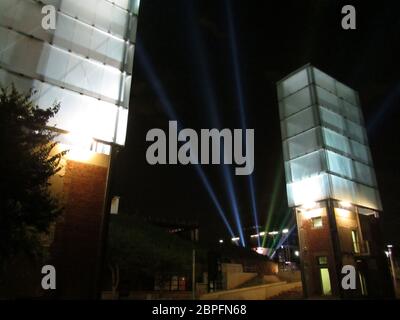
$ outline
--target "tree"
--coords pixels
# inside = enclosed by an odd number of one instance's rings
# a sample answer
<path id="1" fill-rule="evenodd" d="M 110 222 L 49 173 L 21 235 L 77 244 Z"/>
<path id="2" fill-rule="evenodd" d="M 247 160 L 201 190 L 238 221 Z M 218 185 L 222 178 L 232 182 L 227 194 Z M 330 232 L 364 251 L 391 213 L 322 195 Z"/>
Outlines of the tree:
<path id="1" fill-rule="evenodd" d="M 51 196 L 49 189 L 49 178 L 60 170 L 59 164 L 64 152 L 54 154 L 53 150 L 57 143 L 55 140 L 57 133 L 47 126 L 48 121 L 59 111 L 59 103 L 45 110 L 40 108 L 32 102 L 33 90 L 25 94 L 20 94 L 13 85 L 9 88 L 0 88 L 0 146 L 1 150 L 0 165 L 1 176 L 0 181 L 0 267 L 5 268 L 8 261 L 14 257 L 20 255 L 36 258 L 43 257 L 46 252 L 41 244 L 41 236 L 49 232 L 49 228 L 59 215 L 62 209 L 56 199 Z"/>

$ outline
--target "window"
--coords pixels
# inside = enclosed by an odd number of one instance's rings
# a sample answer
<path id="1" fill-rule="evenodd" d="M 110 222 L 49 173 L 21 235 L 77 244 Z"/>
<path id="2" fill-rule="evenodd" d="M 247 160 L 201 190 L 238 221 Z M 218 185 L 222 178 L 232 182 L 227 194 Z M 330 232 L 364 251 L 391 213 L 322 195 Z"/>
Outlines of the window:
<path id="1" fill-rule="evenodd" d="M 322 290 L 322 294 L 325 295 L 331 295 L 332 293 L 331 288 L 330 277 L 328 268 L 320 268 L 320 274 Z"/>
<path id="2" fill-rule="evenodd" d="M 367 295 L 367 291 L 365 278 L 363 274 L 360 271 L 359 273 L 359 277 L 361 292 L 362 295 L 365 296 Z"/>
<path id="3" fill-rule="evenodd" d="M 323 227 L 322 218 L 323 217 L 314 217 L 312 218 L 311 219 L 313 228 L 321 228 Z"/>
<path id="4" fill-rule="evenodd" d="M 317 258 L 318 264 L 319 265 L 327 265 L 328 263 L 327 257 L 325 256 L 321 256 Z"/>
<path id="5" fill-rule="evenodd" d="M 317 263 L 320 267 L 320 272 L 321 290 L 323 295 L 330 295 L 332 294 L 330 278 L 329 270 L 327 266 L 328 262 L 327 256 L 321 256 L 317 257 Z"/>
<path id="6" fill-rule="evenodd" d="M 353 245 L 353 249 L 355 253 L 360 253 L 360 245 L 358 237 L 358 233 L 357 230 L 352 230 L 351 233 Z"/>

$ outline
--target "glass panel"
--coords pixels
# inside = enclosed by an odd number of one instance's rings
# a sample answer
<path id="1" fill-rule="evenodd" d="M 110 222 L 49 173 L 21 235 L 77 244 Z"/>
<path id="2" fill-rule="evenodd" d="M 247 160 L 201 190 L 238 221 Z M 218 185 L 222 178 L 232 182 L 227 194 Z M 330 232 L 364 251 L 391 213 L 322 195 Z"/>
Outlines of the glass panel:
<path id="1" fill-rule="evenodd" d="M 88 57 L 89 56 L 89 52 L 92 34 L 94 29 L 86 24 L 80 22 L 76 22 L 75 28 L 73 32 L 73 42 L 71 50 L 75 53 L 77 53 L 84 56 L 84 57 Z"/>
<path id="2" fill-rule="evenodd" d="M 74 35 L 75 29 L 75 24 L 78 23 L 76 20 L 69 17 L 62 13 L 57 15 L 57 22 L 56 29 L 54 32 L 54 44 L 59 47 L 67 49 L 71 49 L 73 44 L 72 40 Z"/>
<path id="3" fill-rule="evenodd" d="M 337 92 L 336 91 L 336 83 L 335 79 L 331 77 L 323 72 L 315 68 L 313 68 L 315 83 L 319 86 L 333 93 Z"/>
<path id="4" fill-rule="evenodd" d="M 305 179 L 313 176 L 318 175 L 322 172 L 321 159 L 321 151 L 317 151 L 312 153 L 288 162 L 289 168 L 290 168 L 291 180 L 290 182 L 293 182 Z"/>
<path id="5" fill-rule="evenodd" d="M 113 37 L 109 37 L 108 43 L 109 43 L 106 53 L 107 58 L 106 63 L 110 65 L 119 69 L 123 68 L 122 67 L 122 63 L 124 59 L 124 50 L 126 45 L 123 41 Z M 132 65 L 133 63 L 133 55 L 130 55 L 132 56 L 131 57 L 127 59 L 130 63 L 132 59 Z"/>
<path id="6" fill-rule="evenodd" d="M 328 163 L 328 167 L 331 172 L 344 176 L 350 179 L 354 179 L 354 175 L 353 171 L 352 160 L 350 159 L 330 151 L 326 151 Z"/>
<path id="7" fill-rule="evenodd" d="M 71 0 L 62 0 L 61 3 L 60 10 L 65 13 L 73 17 L 78 17 L 78 19 L 90 25 L 94 24 L 97 11 L 97 4 L 104 1 L 90 0 L 81 1 Z"/>
<path id="8" fill-rule="evenodd" d="M 119 6 L 124 9 L 128 10 L 129 8 L 129 4 L 130 0 L 111 0 L 113 1 L 108 0 L 106 1 L 113 2 L 118 6 Z"/>
<path id="9" fill-rule="evenodd" d="M 303 69 L 305 70 L 302 70 L 296 74 L 281 82 L 278 86 L 278 95 L 279 99 L 281 99 L 303 88 L 309 84 L 308 78 L 307 69 Z"/>
<path id="10" fill-rule="evenodd" d="M 338 114 L 342 114 L 342 108 L 341 103 L 337 96 L 331 93 L 326 90 L 319 87 L 316 87 L 317 98 L 318 100 L 319 105 L 320 105 L 329 109 L 333 111 Z"/>
<path id="11" fill-rule="evenodd" d="M 323 128 L 323 134 L 325 145 L 332 148 L 343 152 L 347 154 L 351 154 L 351 151 L 349 141 L 346 137 L 335 132 L 329 129 Z"/>
<path id="12" fill-rule="evenodd" d="M 132 10 L 134 14 L 138 15 L 140 4 L 140 0 L 130 0 L 131 2 Z"/>
<path id="13" fill-rule="evenodd" d="M 291 116 L 283 121 L 283 137 L 284 139 L 298 134 L 312 128 L 316 126 L 312 106 Z"/>
<path id="14" fill-rule="evenodd" d="M 343 84 L 339 82 L 336 83 L 337 95 L 345 100 L 355 106 L 358 106 L 358 98 L 356 92 L 350 88 Z"/>
<path id="15" fill-rule="evenodd" d="M 280 102 L 281 115 L 281 119 L 289 116 L 295 113 L 312 105 L 312 103 L 310 91 L 310 87 L 307 87 L 286 98 Z"/>
<path id="16" fill-rule="evenodd" d="M 107 97 L 111 99 L 116 102 L 118 102 L 120 93 L 120 89 L 121 83 L 122 73 L 118 70 L 114 68 L 106 66 L 104 66 L 104 75 L 102 81 L 101 91 L 102 95 Z"/>
<path id="17" fill-rule="evenodd" d="M 129 17 L 126 11 L 122 10 L 117 7 L 113 6 L 110 8 L 112 8 L 109 14 L 111 13 L 111 22 L 110 29 L 112 34 L 118 35 L 124 37 L 127 31 L 127 27 L 129 22 L 128 19 Z"/>
<path id="18" fill-rule="evenodd" d="M 299 181 L 293 183 L 287 184 L 287 190 L 289 206 L 299 206 L 308 203 L 314 202 L 325 199 L 329 196 L 329 183 L 328 178 L 326 174 L 322 174 L 317 176 L 316 176 Z"/>
<path id="19" fill-rule="evenodd" d="M 371 164 L 371 161 L 368 148 L 365 146 L 353 140 L 350 140 L 350 142 L 352 150 L 352 154 L 355 158 L 359 159 L 363 162 L 369 164 Z"/>
<path id="20" fill-rule="evenodd" d="M 33 86 L 33 81 L 27 78 L 26 78 L 12 74 L 3 69 L 0 69 L 0 85 L 4 87 L 9 87 L 12 83 L 15 85 L 16 89 L 23 93 L 28 93 L 29 91 Z"/>
<path id="21" fill-rule="evenodd" d="M 65 51 L 59 49 L 48 44 L 45 44 L 43 50 L 39 63 L 37 70 L 37 74 L 41 75 L 47 81 L 51 81 L 56 83 L 62 86 L 67 72 L 67 66 L 69 61 L 68 56 Z"/>
<path id="22" fill-rule="evenodd" d="M 2 25 L 12 27 L 15 20 L 14 21 L 18 7 L 15 0 L 1 0 L 0 3 L 0 20 L 2 24 Z"/>
<path id="23" fill-rule="evenodd" d="M 354 161 L 354 165 L 356 173 L 356 179 L 361 182 L 367 184 L 371 186 L 375 186 L 376 184 L 374 175 L 373 170 L 372 168 L 356 161 Z"/>
<path id="24" fill-rule="evenodd" d="M 364 129 L 359 125 L 351 121 L 347 120 L 346 119 L 347 129 L 348 135 L 353 139 L 358 141 L 362 143 L 366 143 L 365 134 Z"/>
<path id="25" fill-rule="evenodd" d="M 7 39 L 5 47 L 1 55 L 1 61 L 6 65 L 8 69 L 19 73 L 33 77 L 36 71 L 36 65 L 32 61 L 37 62 L 41 53 L 42 47 L 41 43 L 37 41 L 27 37 L 19 34 L 11 30 L 7 30 Z M 25 53 L 29 51 L 29 56 Z"/>
<path id="26" fill-rule="evenodd" d="M 358 191 L 355 203 L 361 206 L 378 210 L 382 210 L 382 207 L 379 195 L 377 191 L 377 190 L 367 186 L 358 184 Z"/>
<path id="27" fill-rule="evenodd" d="M 331 128 L 333 128 L 340 133 L 345 133 L 346 131 L 346 126 L 344 118 L 338 114 L 327 109 L 323 107 L 319 107 L 320 111 L 321 120 L 322 124 Z"/>
<path id="28" fill-rule="evenodd" d="M 127 127 L 128 119 L 128 110 L 124 108 L 120 107 L 119 110 L 118 123 L 117 128 L 117 132 L 116 143 L 122 145 L 126 144 L 125 143 Z"/>
<path id="29" fill-rule="evenodd" d="M 318 141 L 317 133 L 318 135 L 320 130 L 316 129 L 312 129 L 289 139 L 285 142 L 287 147 L 287 155 L 289 159 L 292 159 L 306 154 L 317 150 L 321 147 Z"/>
<path id="30" fill-rule="evenodd" d="M 344 201 L 352 203 L 355 203 L 356 196 L 357 190 L 357 185 L 353 182 L 349 180 L 338 177 L 334 175 L 330 175 L 331 182 L 332 188 L 332 197 L 340 201 Z"/>
<path id="31" fill-rule="evenodd" d="M 354 106 L 343 100 L 342 99 L 343 110 L 343 114 L 349 119 L 355 122 L 360 124 L 363 123 L 362 118 L 361 112 L 359 108 Z"/>
<path id="32" fill-rule="evenodd" d="M 137 29 L 138 20 L 137 16 L 132 16 L 130 19 L 130 31 L 129 38 L 131 42 L 136 43 L 136 39 Z"/>

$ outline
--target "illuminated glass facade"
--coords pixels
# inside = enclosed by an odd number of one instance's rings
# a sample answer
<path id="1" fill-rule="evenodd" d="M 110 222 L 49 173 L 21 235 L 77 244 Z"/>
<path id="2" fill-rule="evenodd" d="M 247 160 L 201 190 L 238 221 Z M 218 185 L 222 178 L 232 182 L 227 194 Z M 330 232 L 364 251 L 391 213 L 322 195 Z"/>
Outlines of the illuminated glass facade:
<path id="1" fill-rule="evenodd" d="M 356 91 L 339 82 L 311 65 L 307 65 L 277 83 L 278 94 L 287 188 L 289 207 L 302 206 L 325 199 L 333 199 L 376 210 L 383 210 L 378 190 L 358 95 Z"/>
<path id="2" fill-rule="evenodd" d="M 39 106 L 45 108 L 50 106 L 56 101 L 61 103 L 61 109 L 49 125 L 65 131 L 124 146 L 126 131 L 134 52 L 139 0 L 44 0 L 40 1 L 28 0 L 0 0 L 0 84 L 4 86 L 14 83 L 18 89 L 25 91 L 31 88 L 36 89 L 35 101 Z M 45 30 L 42 26 L 42 7 L 49 4 L 57 9 L 55 30 Z"/>

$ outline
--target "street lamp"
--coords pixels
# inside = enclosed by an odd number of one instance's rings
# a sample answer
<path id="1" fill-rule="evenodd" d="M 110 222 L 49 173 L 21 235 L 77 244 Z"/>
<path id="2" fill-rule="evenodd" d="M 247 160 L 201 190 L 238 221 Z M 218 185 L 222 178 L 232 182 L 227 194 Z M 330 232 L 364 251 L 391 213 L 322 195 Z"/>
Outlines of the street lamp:
<path id="1" fill-rule="evenodd" d="M 396 294 L 397 292 L 397 287 L 396 272 L 395 267 L 392 250 L 393 246 L 391 245 L 387 245 L 388 251 L 386 252 L 388 252 L 387 256 L 388 256 L 390 262 L 391 270 L 393 281 L 395 292 Z"/>

